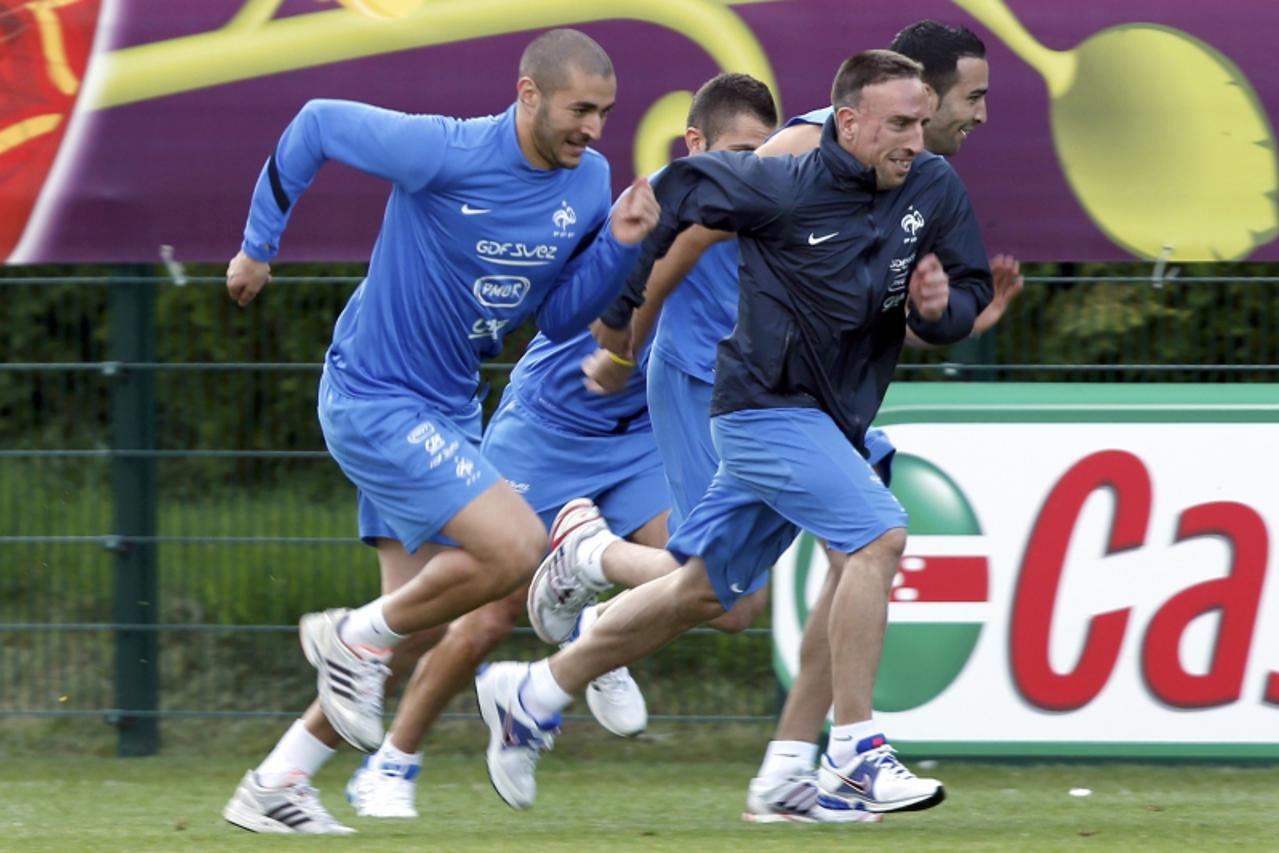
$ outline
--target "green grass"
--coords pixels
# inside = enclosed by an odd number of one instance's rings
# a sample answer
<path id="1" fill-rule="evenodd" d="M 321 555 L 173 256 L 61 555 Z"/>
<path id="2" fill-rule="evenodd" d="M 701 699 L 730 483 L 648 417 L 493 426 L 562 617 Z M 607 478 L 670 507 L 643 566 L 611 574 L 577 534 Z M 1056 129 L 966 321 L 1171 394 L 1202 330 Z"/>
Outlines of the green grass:
<path id="1" fill-rule="evenodd" d="M 752 774 L 768 730 L 758 727 L 657 726 L 654 736 L 624 743 L 598 735 L 588 724 L 573 725 L 540 767 L 538 807 L 519 814 L 502 805 L 490 788 L 482 765 L 483 731 L 478 724 L 454 724 L 433 735 L 418 800 L 423 816 L 414 822 L 355 819 L 340 793 L 357 757 L 344 751 L 317 778 L 324 799 L 338 818 L 358 827 L 359 839 L 303 839 L 249 834 L 223 823 L 219 813 L 241 774 L 260 758 L 258 737 L 227 738 L 217 750 L 199 751 L 178 746 L 162 757 L 144 759 L 9 757 L 0 764 L 0 848 L 18 850 L 272 850 L 277 849 L 611 851 L 643 850 L 752 851 L 1023 849 L 1271 849 L 1279 831 L 1279 771 L 1270 768 L 1194 765 L 1029 765 L 944 762 L 933 770 L 946 783 L 949 796 L 943 805 L 927 812 L 891 816 L 878 826 L 751 826 L 739 820 L 746 782 Z M 1076 786 L 1093 789 L 1086 799 L 1068 795 Z"/>

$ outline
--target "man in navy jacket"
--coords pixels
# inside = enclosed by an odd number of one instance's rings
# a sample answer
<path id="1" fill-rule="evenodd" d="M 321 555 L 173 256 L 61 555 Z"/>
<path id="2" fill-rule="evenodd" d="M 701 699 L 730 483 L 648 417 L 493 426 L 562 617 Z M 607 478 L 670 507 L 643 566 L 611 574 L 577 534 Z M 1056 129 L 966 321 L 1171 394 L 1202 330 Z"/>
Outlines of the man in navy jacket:
<path id="1" fill-rule="evenodd" d="M 663 217 L 645 243 L 641 276 L 684 227 L 695 224 L 738 233 L 742 256 L 739 324 L 719 350 L 712 410 L 721 466 L 706 495 L 655 556 L 681 566 L 619 599 L 582 639 L 543 662 L 493 665 L 477 679 L 477 696 L 491 731 L 488 768 L 495 785 L 531 789 L 535 760 L 551 738 L 524 737 L 524 732 L 549 732 L 559 711 L 595 676 L 659 649 L 684 630 L 724 613 L 804 528 L 828 542 L 845 560 L 831 609 L 830 646 L 834 683 L 835 725 L 819 770 L 820 797 L 825 808 L 880 812 L 926 808 L 943 800 L 940 782 L 916 777 L 897 761 L 882 734 L 868 731 L 874 666 L 865 650 L 882 646 L 889 588 L 906 540 L 906 514 L 864 458 L 863 438 L 889 383 L 908 326 L 924 341 L 944 344 L 962 339 L 991 298 L 990 272 L 966 191 L 945 161 L 924 152 L 922 128 L 932 109 L 917 63 L 891 51 L 865 51 L 842 65 L 832 90 L 833 113 L 818 150 L 802 157 L 761 159 L 739 154 L 706 155 L 673 163 L 655 186 Z M 588 507 L 561 531 L 548 562 L 567 566 L 602 559 L 603 521 Z"/>

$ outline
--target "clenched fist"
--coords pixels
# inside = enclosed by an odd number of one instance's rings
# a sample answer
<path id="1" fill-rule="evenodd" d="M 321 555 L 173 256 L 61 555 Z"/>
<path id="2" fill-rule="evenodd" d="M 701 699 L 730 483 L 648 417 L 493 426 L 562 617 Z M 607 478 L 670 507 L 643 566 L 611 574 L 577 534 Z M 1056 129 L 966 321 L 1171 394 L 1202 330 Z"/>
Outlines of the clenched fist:
<path id="1" fill-rule="evenodd" d="M 230 261 L 227 271 L 227 287 L 230 297 L 241 307 L 247 306 L 271 279 L 269 263 L 255 260 L 241 251 Z"/>
<path id="2" fill-rule="evenodd" d="M 913 310 L 918 313 L 923 320 L 931 322 L 940 319 L 945 313 L 949 299 L 949 279 L 936 255 L 930 253 L 920 260 L 913 272 L 909 285 L 910 300 Z"/>
<path id="3" fill-rule="evenodd" d="M 611 228 L 613 236 L 622 244 L 633 245 L 641 242 L 657 223 L 661 208 L 646 177 L 638 177 L 622 195 L 613 207 Z"/>

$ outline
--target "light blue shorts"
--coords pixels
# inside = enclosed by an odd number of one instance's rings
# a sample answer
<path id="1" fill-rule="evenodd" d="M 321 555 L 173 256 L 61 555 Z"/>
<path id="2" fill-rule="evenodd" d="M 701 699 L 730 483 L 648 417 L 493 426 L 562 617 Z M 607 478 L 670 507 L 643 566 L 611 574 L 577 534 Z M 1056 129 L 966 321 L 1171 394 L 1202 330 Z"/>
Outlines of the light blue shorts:
<path id="1" fill-rule="evenodd" d="M 756 584 L 803 528 L 839 551 L 852 554 L 894 528 L 907 526 L 907 514 L 866 459 L 857 452 L 824 411 L 806 408 L 740 410 L 716 417 L 711 427 L 722 462 L 707 492 L 672 536 L 667 548 L 681 563 L 694 556 L 701 557 L 719 600 L 727 610 Z"/>
<path id="2" fill-rule="evenodd" d="M 713 386 L 665 360 L 656 350 L 650 352 L 647 376 L 647 394 L 653 433 L 662 459 L 671 500 L 670 526 L 673 531 L 704 495 L 719 466 L 719 458 L 711 436 L 710 402 Z"/>
<path id="3" fill-rule="evenodd" d="M 562 506 L 577 496 L 593 498 L 611 529 L 620 536 L 628 536 L 667 510 L 669 503 L 661 460 L 651 430 L 645 426 L 618 435 L 578 434 L 546 421 L 520 403 L 511 392 L 506 394 L 484 433 L 482 453 L 533 508 L 548 527 Z"/>
<path id="4" fill-rule="evenodd" d="M 422 399 L 410 395 L 357 399 L 337 389 L 326 373 L 320 382 L 318 414 L 328 451 L 358 489 L 360 536 L 368 542 L 377 537 L 396 539 L 412 554 L 427 540 L 447 541 L 436 536 L 444 525 L 464 507 L 500 479 L 496 469 L 484 458 L 474 444 L 479 418 L 470 414 L 458 420 L 439 412 Z"/>

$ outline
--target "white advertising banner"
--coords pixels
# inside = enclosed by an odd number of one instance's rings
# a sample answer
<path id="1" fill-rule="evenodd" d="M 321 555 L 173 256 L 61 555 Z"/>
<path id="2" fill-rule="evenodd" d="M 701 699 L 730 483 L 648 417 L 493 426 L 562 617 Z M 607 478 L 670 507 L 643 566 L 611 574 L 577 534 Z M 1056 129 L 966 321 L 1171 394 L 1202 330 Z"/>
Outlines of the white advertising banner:
<path id="1" fill-rule="evenodd" d="M 888 631 L 875 694 L 876 714 L 894 741 L 934 754 L 1279 757 L 1279 544 L 1279 386 L 916 385 L 895 386 L 877 420 L 897 448 L 891 486 L 911 516 L 909 541 L 891 596 Z M 780 679 L 789 686 L 797 665 L 801 627 L 827 570 L 824 552 L 805 534 L 778 563 L 774 586 L 775 659 Z"/>

